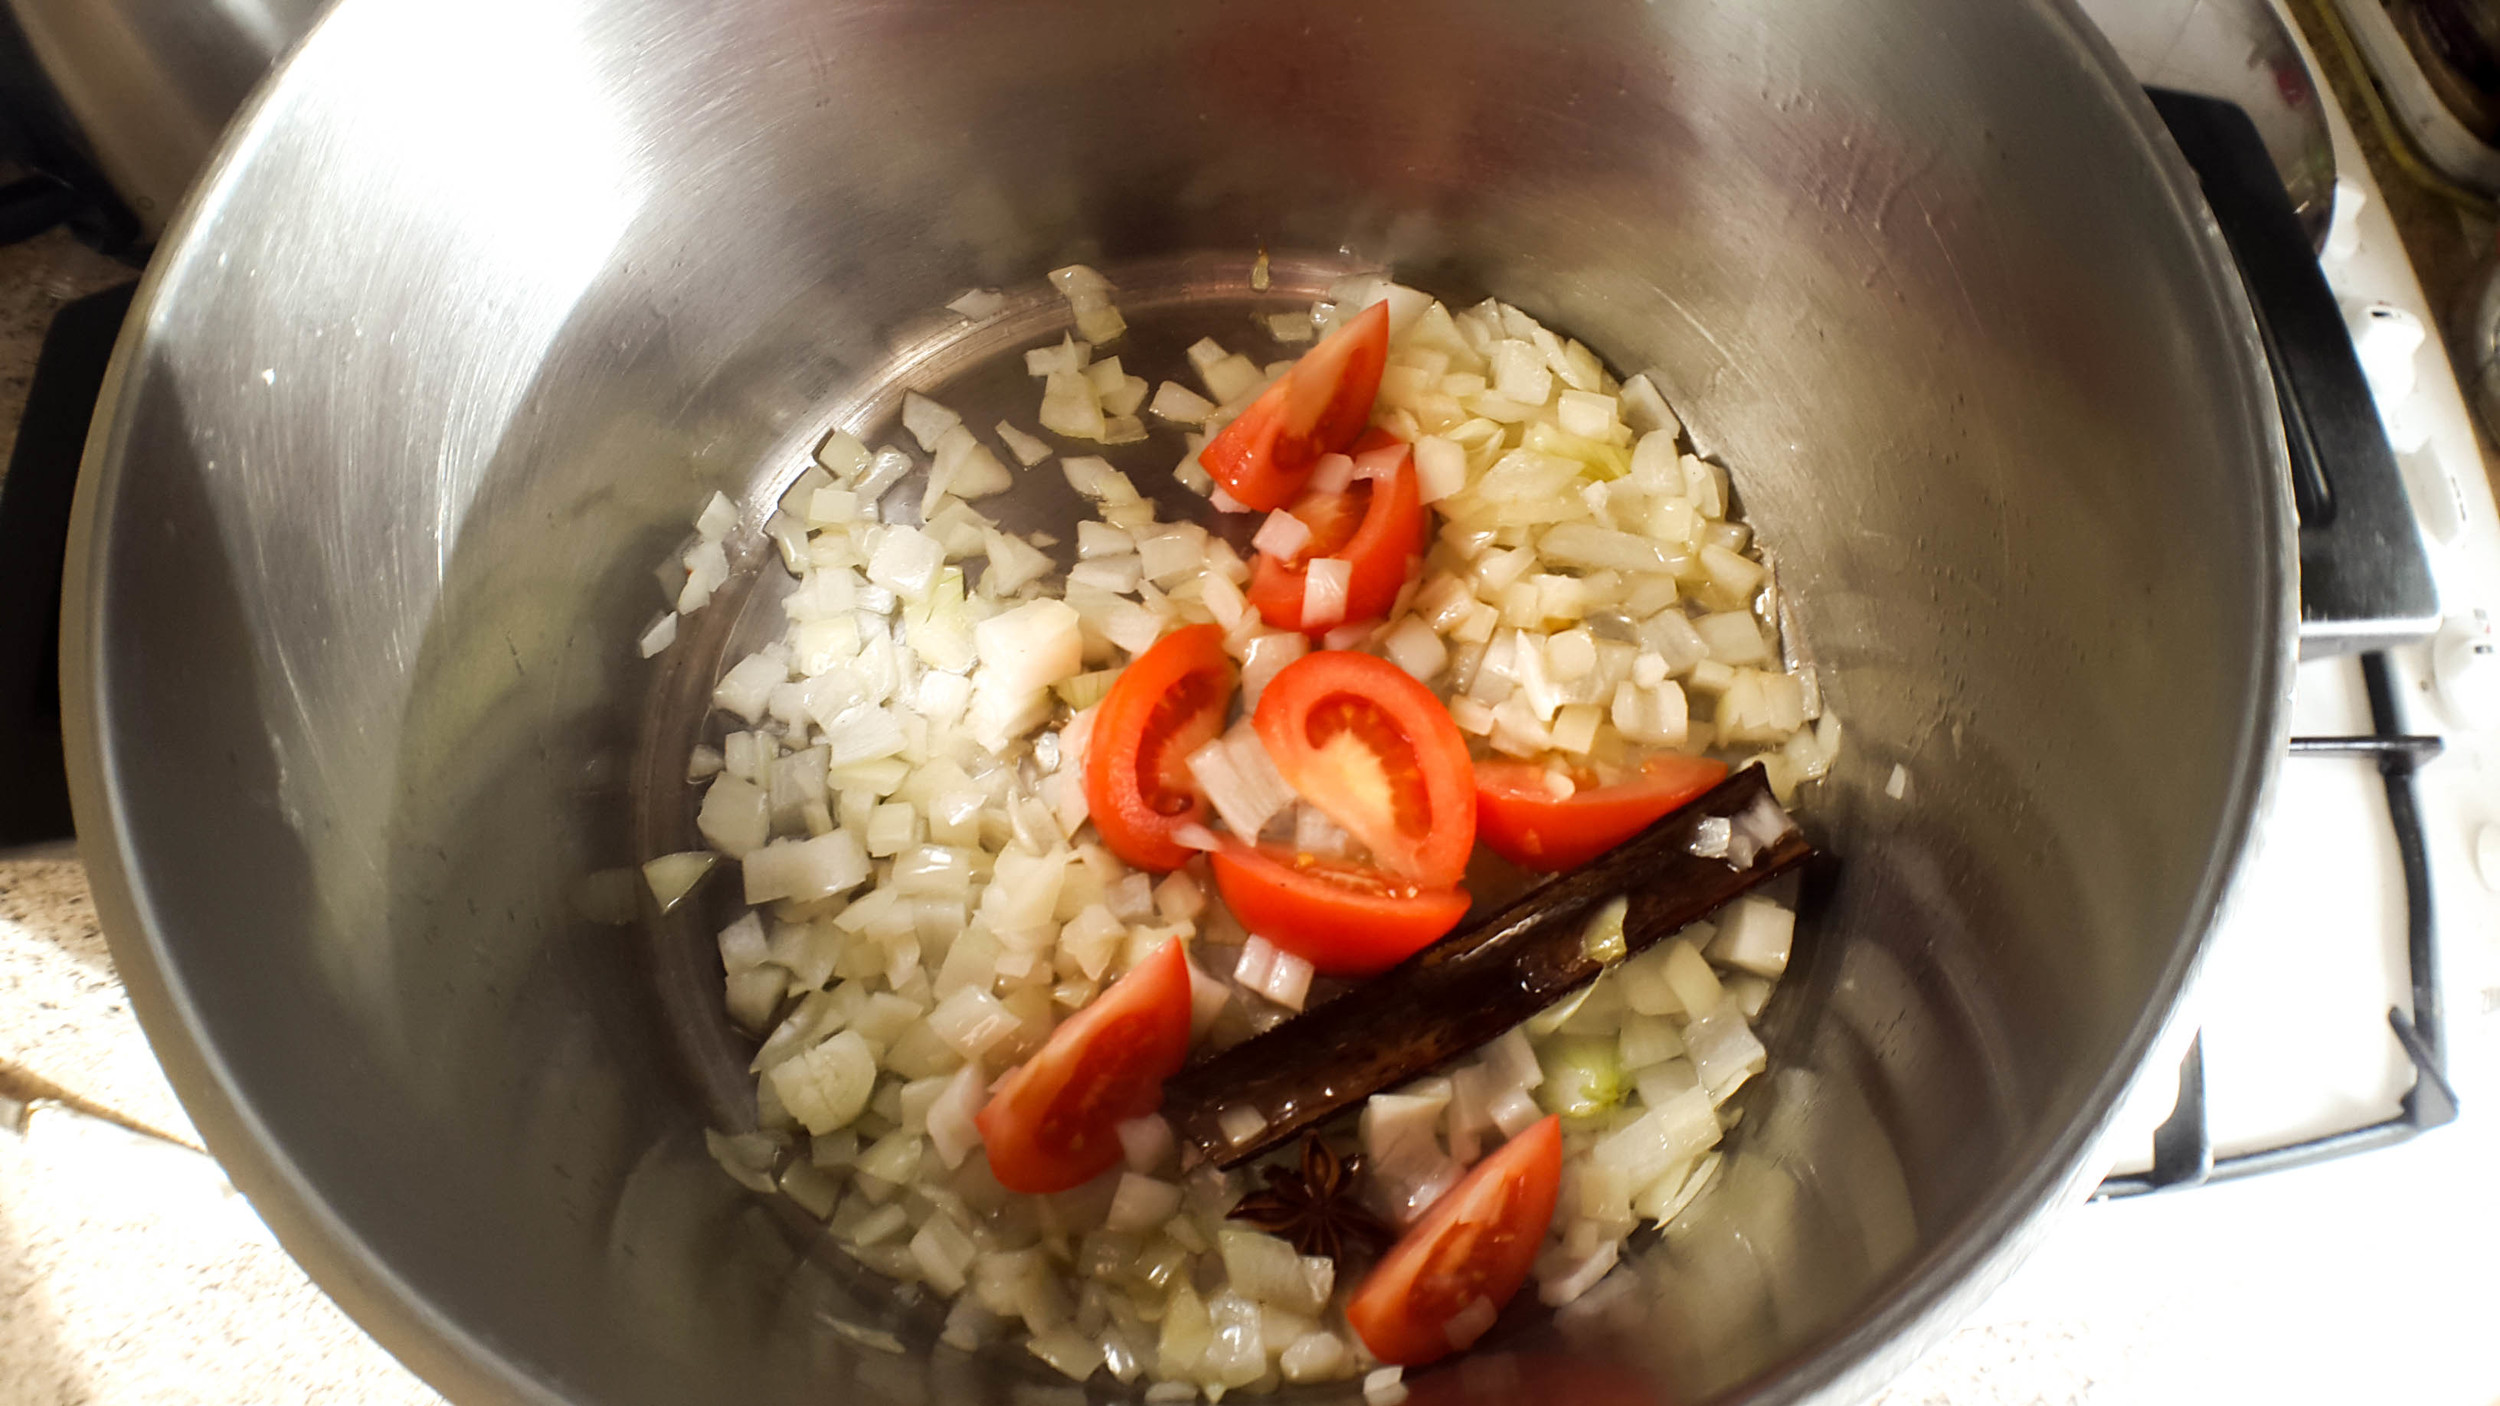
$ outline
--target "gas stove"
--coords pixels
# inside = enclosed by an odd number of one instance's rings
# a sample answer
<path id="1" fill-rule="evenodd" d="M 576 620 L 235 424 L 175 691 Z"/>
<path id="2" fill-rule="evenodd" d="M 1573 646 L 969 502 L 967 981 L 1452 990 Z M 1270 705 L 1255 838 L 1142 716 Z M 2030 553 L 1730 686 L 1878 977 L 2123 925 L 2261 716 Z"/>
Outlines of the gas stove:
<path id="1" fill-rule="evenodd" d="M 1887 1406 L 1934 1400 L 2009 1399 L 2489 1402 L 2500 1389 L 2500 1367 L 2481 1346 L 2500 1247 L 2500 1208 L 2487 1171 L 2500 1159 L 2500 755 L 2500 521 L 2474 428 L 2429 307 L 2353 134 L 2281 4 L 2087 0 L 2122 55 L 2151 86 L 2189 88 L 2246 105 L 2308 234 L 2385 439 L 2375 492 L 2401 487 L 2385 538 L 2322 568 L 2309 551 L 2319 502 L 2303 493 L 2305 626 L 2291 732 L 2256 848 L 2163 1054 L 2150 1060 L 2101 1144 L 2107 1177 L 1968 1323 L 1886 1395 Z M 2373 570 L 2401 579 L 2416 538 L 2427 598 L 2390 579 L 2323 603 L 2313 587 Z M 2215 172 L 2199 167 L 2219 213 Z M 2329 506 L 2350 500 L 2338 478 Z"/>

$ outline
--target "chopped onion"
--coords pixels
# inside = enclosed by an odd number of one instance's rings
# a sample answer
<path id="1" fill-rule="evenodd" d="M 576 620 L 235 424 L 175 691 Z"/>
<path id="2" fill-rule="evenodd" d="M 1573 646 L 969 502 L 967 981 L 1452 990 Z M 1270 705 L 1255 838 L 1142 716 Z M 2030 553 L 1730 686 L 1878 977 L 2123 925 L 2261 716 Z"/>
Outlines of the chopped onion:
<path id="1" fill-rule="evenodd" d="M 650 658 L 667 649 L 674 643 L 678 632 L 678 615 L 672 612 L 664 612 L 638 637 L 637 646 L 641 657 Z"/>
<path id="2" fill-rule="evenodd" d="M 984 321 L 995 316 L 1004 309 L 1007 300 L 1004 294 L 992 289 L 973 289 L 962 294 L 944 306 L 975 322 Z"/>
<path id="3" fill-rule="evenodd" d="M 869 878 L 869 859 L 857 838 L 849 831 L 837 830 L 811 839 L 775 841 L 749 853 L 742 861 L 746 902 L 756 904 L 786 898 L 809 901 L 839 896 Z"/>
<path id="4" fill-rule="evenodd" d="M 818 465 L 834 476 L 847 481 L 853 478 L 869 465 L 872 456 L 865 445 L 852 434 L 836 429 L 820 442 L 814 456 Z"/>
<path id="5" fill-rule="evenodd" d="M 1623 383 L 1619 395 L 1626 423 L 1642 434 L 1663 432 L 1670 447 L 1681 431 L 1681 423 L 1648 374 L 1644 373 L 1632 377 Z"/>
<path id="6" fill-rule="evenodd" d="M 1081 373 L 1087 365 L 1092 349 L 1092 344 L 1077 340 L 1073 334 L 1067 334 L 1058 346 L 1028 350 L 1024 357 L 1027 374 L 1039 378 L 1061 371 Z"/>
<path id="7" fill-rule="evenodd" d="M 1252 546 L 1259 551 L 1280 561 L 1290 561 L 1300 554 L 1309 541 L 1311 534 L 1308 524 L 1288 510 L 1279 509 L 1269 513 L 1252 539 Z"/>
<path id="8" fill-rule="evenodd" d="M 1698 1087 L 1647 1111 L 1634 1121 L 1600 1139 L 1592 1152 L 1592 1165 L 1614 1171 L 1629 1187 L 1644 1187 L 1673 1166 L 1699 1155 L 1719 1141 L 1720 1128 L 1711 1097 Z"/>
<path id="9" fill-rule="evenodd" d="M 1363 1379 L 1363 1395 L 1369 1406 L 1398 1406 L 1407 1398 L 1408 1390 L 1402 1383 L 1402 1367 L 1388 1366 L 1369 1371 Z"/>
<path id="10" fill-rule="evenodd" d="M 1051 271 L 1049 279 L 1069 303 L 1080 333 L 1096 344 L 1115 340 L 1125 332 L 1126 323 L 1109 299 L 1110 285 L 1098 272 L 1084 265 L 1072 265 Z"/>
<path id="11" fill-rule="evenodd" d="M 1039 420 L 1044 429 L 1071 438 L 1102 440 L 1106 433 L 1106 418 L 1096 393 L 1081 371 L 1052 371 L 1047 378 L 1039 412 Z"/>
<path id="12" fill-rule="evenodd" d="M 1031 468 L 1050 456 L 1051 450 L 1045 442 L 1021 430 L 1011 423 L 1001 420 L 992 428 L 1021 466 Z"/>
<path id="13" fill-rule="evenodd" d="M 1695 1067 L 1712 1102 L 1722 1102 L 1751 1075 L 1765 1067 L 1767 1053 L 1752 1032 L 1741 1008 L 1734 997 L 1724 997 L 1688 1022 L 1683 1033 Z"/>
<path id="14" fill-rule="evenodd" d="M 1249 1141 L 1267 1126 L 1267 1118 L 1255 1108 L 1244 1104 L 1225 1107 L 1218 1115 L 1218 1127 L 1229 1143 L 1238 1144 Z"/>
<path id="15" fill-rule="evenodd" d="M 1082 670 L 1083 648 L 1077 613 L 1061 600 L 1036 600 L 979 623 L 973 634 L 985 685 L 1018 696 L 1035 693 Z"/>
<path id="16" fill-rule="evenodd" d="M 1308 342 L 1314 339 L 1317 331 L 1309 314 L 1297 312 L 1271 314 L 1263 320 L 1271 337 L 1278 342 L 1289 345 Z"/>
<path id="17" fill-rule="evenodd" d="M 1193 426 L 1202 424 L 1215 412 L 1215 404 L 1177 382 L 1166 380 L 1160 384 L 1147 408 L 1150 413 L 1171 422 Z"/>
<path id="18" fill-rule="evenodd" d="M 663 855 L 646 862 L 642 867 L 644 877 L 662 913 L 671 912 L 713 867 L 720 856 L 710 851 L 688 851 Z"/>
<path id="19" fill-rule="evenodd" d="M 1019 1021 L 990 992 L 972 986 L 955 990 L 940 1001 L 928 1016 L 929 1026 L 938 1037 L 968 1060 L 977 1060 L 1016 1029 Z"/>
<path id="20" fill-rule="evenodd" d="M 1298 632 L 1277 631 L 1262 634 L 1248 643 L 1242 655 L 1241 685 L 1245 709 L 1254 707 L 1267 682 L 1285 667 L 1309 652 L 1309 640 Z"/>
<path id="21" fill-rule="evenodd" d="M 926 598 L 946 560 L 943 545 L 917 528 L 892 527 L 884 529 L 866 567 L 869 580 L 906 601 L 918 601 Z"/>
<path id="22" fill-rule="evenodd" d="M 988 1099 L 988 1090 L 977 1062 L 968 1064 L 955 1073 L 926 1112 L 926 1127 L 930 1145 L 947 1167 L 958 1167 L 982 1141 L 975 1118 Z"/>
<path id="23" fill-rule="evenodd" d="M 1487 1298 L 1480 1294 L 1444 1324 L 1444 1337 L 1454 1350 L 1464 1351 L 1493 1326 L 1498 1316 L 1498 1308 Z"/>
<path id="24" fill-rule="evenodd" d="M 946 431 L 960 424 L 962 418 L 956 412 L 915 392 L 906 392 L 901 415 L 904 426 L 924 450 L 934 451 Z"/>
<path id="25" fill-rule="evenodd" d="M 813 1135 L 848 1126 L 867 1106 L 878 1075 L 875 1060 L 865 1037 L 855 1030 L 843 1030 L 814 1048 L 773 1066 L 764 1075 L 791 1114 Z"/>
<path id="26" fill-rule="evenodd" d="M 1199 783 L 1210 804 L 1234 834 L 1246 841 L 1254 840 L 1271 817 L 1295 800 L 1295 794 L 1278 771 L 1247 717 L 1219 737 L 1201 746 L 1185 760 L 1189 771 Z"/>
<path id="27" fill-rule="evenodd" d="M 1308 491 L 1334 494 L 1347 492 L 1355 479 L 1355 460 L 1349 456 L 1341 453 L 1322 454 L 1306 484 Z"/>
<path id="28" fill-rule="evenodd" d="M 1718 917 L 1718 930 L 1707 950 L 1707 956 L 1722 964 L 1774 980 L 1785 971 L 1793 939 L 1794 913 L 1758 895 L 1746 895 L 1727 908 Z"/>
<path id="29" fill-rule="evenodd" d="M 1583 570 L 1612 570 L 1630 572 L 1664 572 L 1668 566 L 1666 555 L 1655 542 L 1640 536 L 1581 522 L 1566 522 L 1548 529 L 1538 541 L 1537 553 L 1547 564 Z"/>
<path id="30" fill-rule="evenodd" d="M 1307 564 L 1300 626 L 1306 630 L 1334 625 L 1344 619 L 1351 579 L 1352 563 L 1347 559 L 1332 557 L 1315 558 Z"/>
<path id="31" fill-rule="evenodd" d="M 1220 405 L 1229 406 L 1259 390 L 1267 378 L 1264 372 L 1246 356 L 1236 353 L 1225 356 L 1201 368 L 1202 379 L 1215 401 Z"/>
<path id="32" fill-rule="evenodd" d="M 1125 1165 L 1131 1173 L 1152 1174 L 1170 1163 L 1176 1144 L 1170 1124 L 1158 1115 L 1149 1114 L 1118 1123 L 1116 1131 L 1122 1145 Z"/>
<path id="33" fill-rule="evenodd" d="M 1271 1304 L 1306 1314 L 1317 1314 L 1325 1305 L 1325 1296 L 1314 1297 L 1312 1281 L 1305 1273 L 1300 1255 L 1283 1239 L 1251 1230 L 1227 1227 L 1217 1232 L 1217 1244 L 1232 1292 L 1264 1304 Z"/>
<path id="34" fill-rule="evenodd" d="M 1107 1228 L 1116 1232 L 1136 1233 L 1155 1230 L 1179 1212 L 1183 1191 L 1177 1184 L 1124 1170 L 1120 1175 L 1105 1223 Z"/>
<path id="35" fill-rule="evenodd" d="M 699 537 L 705 541 L 718 542 L 737 526 L 739 519 L 738 508 L 723 494 L 715 490 L 696 519 L 695 524 Z"/>

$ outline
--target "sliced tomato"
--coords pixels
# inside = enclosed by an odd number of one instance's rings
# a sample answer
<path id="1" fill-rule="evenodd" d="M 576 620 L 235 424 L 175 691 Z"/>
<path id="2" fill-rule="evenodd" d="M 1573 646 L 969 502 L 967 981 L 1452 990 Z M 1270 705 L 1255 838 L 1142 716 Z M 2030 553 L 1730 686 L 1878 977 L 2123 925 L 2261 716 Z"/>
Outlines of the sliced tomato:
<path id="1" fill-rule="evenodd" d="M 1123 1156 L 1116 1125 L 1155 1111 L 1161 1105 L 1163 1085 L 1186 1061 L 1191 1023 L 1191 979 L 1178 938 L 1168 940 L 1113 985 L 1056 1028 L 1039 1051 L 1005 1078 L 975 1118 L 996 1180 L 1013 1191 L 1048 1194 L 1081 1185 L 1117 1164 Z"/>
<path id="2" fill-rule="evenodd" d="M 1414 1367 L 1470 1346 L 1475 1335 L 1454 1342 L 1451 1325 L 1481 1299 L 1498 1312 L 1525 1282 L 1552 1219 L 1560 1184 L 1562 1148 L 1558 1118 L 1548 1116 L 1482 1160 L 1402 1237 L 1365 1278 L 1347 1305 L 1347 1321 L 1374 1356 L 1387 1363 Z"/>
<path id="3" fill-rule="evenodd" d="M 1235 842 L 1210 856 L 1217 888 L 1230 912 L 1247 930 L 1308 961 L 1323 974 L 1351 977 L 1371 976 L 1385 970 L 1447 933 L 1467 914 L 1471 897 L 1456 887 L 1421 888 L 1369 868 L 1268 847 L 1252 847 Z"/>
<path id="4" fill-rule="evenodd" d="M 1701 758 L 1671 755 L 1651 758 L 1637 776 L 1602 787 L 1585 771 L 1571 774 L 1576 788 L 1568 797 L 1557 796 L 1542 765 L 1526 762 L 1487 761 L 1476 767 L 1478 833 L 1486 845 L 1521 868 L 1556 871 L 1578 867 L 1631 838 L 1653 822 L 1716 786 L 1728 774 L 1725 764 Z"/>
<path id="5" fill-rule="evenodd" d="M 1086 750 L 1084 783 L 1089 810 L 1108 847 L 1128 864 L 1163 872 L 1179 867 L 1194 853 L 1172 838 L 1176 828 L 1203 820 L 1208 807 L 1185 763 L 1190 753 L 1221 733 L 1236 681 L 1235 667 L 1223 650 L 1223 631 L 1209 623 L 1172 632 L 1123 670 L 1099 705 Z"/>
<path id="6" fill-rule="evenodd" d="M 1265 686 L 1253 716 L 1254 726 L 1279 771 L 1294 790 L 1361 842 L 1381 869 L 1428 889 L 1455 884 L 1464 871 L 1476 837 L 1476 787 L 1464 738 L 1436 695 L 1398 667 L 1374 656 L 1347 651 L 1318 651 L 1287 665 Z"/>
<path id="7" fill-rule="evenodd" d="M 1311 633 L 1384 617 L 1420 561 L 1428 523 L 1409 449 L 1384 434 L 1388 444 L 1364 451 L 1364 457 L 1380 456 L 1373 467 L 1386 467 L 1383 476 L 1355 480 L 1344 492 L 1305 491 L 1287 510 L 1311 528 L 1310 542 L 1289 561 L 1260 553 L 1248 596 L 1267 624 L 1276 629 L 1302 630 L 1309 562 L 1323 558 L 1341 559 L 1350 566 L 1345 608 L 1340 619 L 1307 627 Z"/>
<path id="8" fill-rule="evenodd" d="M 1389 326 L 1386 302 L 1368 309 L 1324 339 L 1231 421 L 1201 452 L 1200 463 L 1233 498 L 1251 508 L 1264 511 L 1286 506 L 1299 492 L 1321 456 L 1351 447 L 1368 423 L 1387 355 Z"/>

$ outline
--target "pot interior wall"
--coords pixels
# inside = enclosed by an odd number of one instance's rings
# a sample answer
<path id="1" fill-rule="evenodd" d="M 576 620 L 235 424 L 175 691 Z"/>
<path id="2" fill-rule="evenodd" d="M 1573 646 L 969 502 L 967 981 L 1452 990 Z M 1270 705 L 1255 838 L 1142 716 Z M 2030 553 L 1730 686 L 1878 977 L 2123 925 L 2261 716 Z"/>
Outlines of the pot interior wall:
<path id="1" fill-rule="evenodd" d="M 632 641 L 660 604 L 651 574 L 713 488 L 761 502 L 822 425 L 944 376 L 948 297 L 1082 258 L 1117 271 L 1197 250 L 1380 264 L 1447 295 L 1499 294 L 1661 384 L 1735 474 L 1848 742 L 1806 813 L 1838 864 L 1809 886 L 1799 965 L 1769 1016 L 1777 1071 L 1749 1099 L 1723 1185 L 1637 1262 L 1633 1293 L 1559 1326 L 1522 1312 L 1490 1364 L 1441 1374 L 1432 1400 L 1506 1400 L 1524 1354 L 1569 1352 L 1682 1402 L 1765 1381 L 1779 1394 L 1858 1384 L 2063 1181 L 2176 991 L 2242 835 L 2281 711 L 2284 513 L 2249 325 L 2143 127 L 2063 8 L 1989 0 L 1784 5 L 1133 0 L 1029 4 L 462 0 L 421 8 L 345 0 L 253 116 L 161 261 L 82 509 L 80 809 L 118 955 L 159 1048 L 211 1140 L 299 1256 L 395 1350 L 463 1399 L 1009 1401 L 1055 1380 L 1034 1361 L 925 1351 L 933 1327 L 714 1169 L 700 1139 L 721 1085 L 670 1020 L 666 983 L 705 976 L 679 936 L 583 919 L 583 876 L 636 859 L 633 817 L 668 776 L 643 748 L 668 701 L 705 682 L 637 659 Z M 723 605 L 664 663 L 713 668 L 732 624 Z M 1168 466 L 1175 437 L 1124 463 Z"/>

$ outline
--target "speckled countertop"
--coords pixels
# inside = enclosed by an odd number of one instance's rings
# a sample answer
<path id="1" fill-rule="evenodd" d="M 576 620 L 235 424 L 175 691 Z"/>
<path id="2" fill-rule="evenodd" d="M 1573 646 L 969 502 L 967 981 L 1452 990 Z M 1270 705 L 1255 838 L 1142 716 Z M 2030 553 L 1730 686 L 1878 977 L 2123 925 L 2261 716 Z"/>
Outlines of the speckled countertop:
<path id="1" fill-rule="evenodd" d="M 129 1011 L 75 862 L 0 860 L 0 1126 L 24 1103 L 83 1115 L 38 1114 L 37 1136 L 0 1135 L 0 1406 L 112 1403 L 432 1402 L 440 1399 L 385 1354 L 314 1288 L 200 1154 L 192 1131 Z M 2370 1219 L 2402 1215 L 2356 1186 L 2353 1221 L 2327 1236 L 2304 1224 L 2273 1246 L 2227 1246 L 2201 1283 L 2144 1283 L 2130 1273 L 2131 1246 L 2197 1237 L 2201 1224 L 2192 1204 L 2149 1207 L 2057 1241 L 1963 1328 L 1894 1384 L 1880 1404 L 2394 1399 L 2312 1351 L 2322 1341 L 2378 1344 L 2334 1362 L 2395 1361 L 2407 1340 L 2470 1344 L 2486 1335 L 2491 1282 L 2455 1287 L 2463 1293 L 2390 1291 L 2385 1313 L 2322 1313 L 2303 1287 L 2325 1273 L 2368 1281 L 2384 1271 Z M 61 303 L 132 275 L 56 232 L 0 252 L 0 464 L 4 464 L 44 329 Z M 2446 312 L 2493 246 L 2493 234 L 2411 187 L 2374 151 L 2373 166 L 2433 304 Z M 2461 1362 L 2430 1393 L 2456 1403 L 2500 1403 L 2500 1367 Z M 2063 1286 L 2053 1306 L 2025 1291 L 2052 1276 Z M 2197 1194 L 2265 1197 L 2262 1183 Z M 2260 1361 L 2253 1345 L 2271 1342 L 2280 1350 Z"/>

